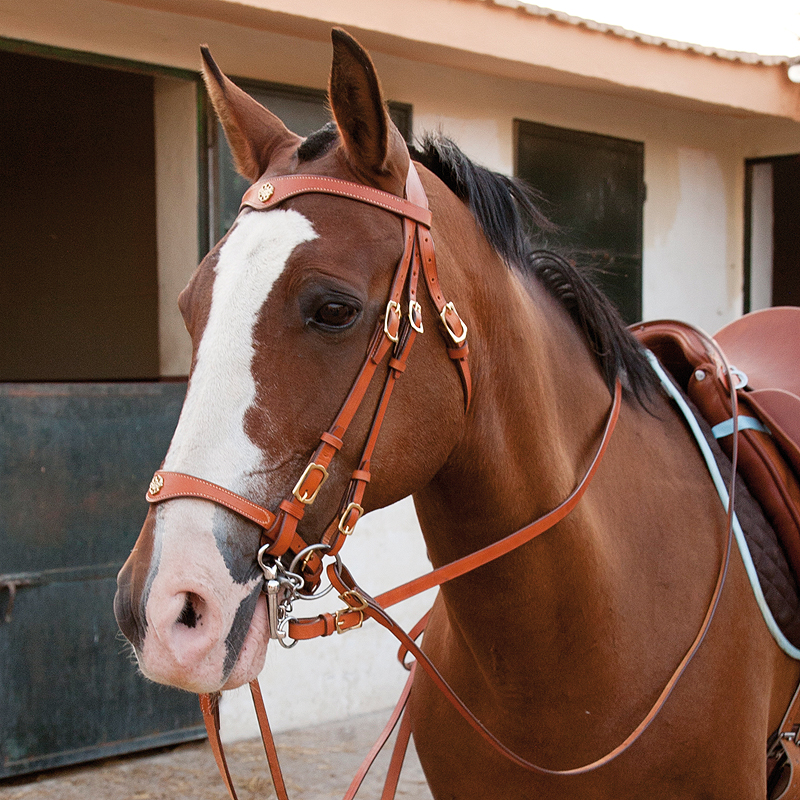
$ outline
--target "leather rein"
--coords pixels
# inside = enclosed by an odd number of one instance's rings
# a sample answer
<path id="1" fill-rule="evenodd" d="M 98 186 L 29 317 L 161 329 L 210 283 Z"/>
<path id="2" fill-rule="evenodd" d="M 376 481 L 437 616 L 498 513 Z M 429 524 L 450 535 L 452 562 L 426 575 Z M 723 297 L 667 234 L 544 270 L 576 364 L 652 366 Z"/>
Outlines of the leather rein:
<path id="1" fill-rule="evenodd" d="M 470 712 L 416 643 L 425 626 L 427 616 L 408 634 L 385 612 L 388 607 L 465 574 L 520 547 L 563 520 L 576 507 L 599 467 L 620 413 L 622 389 L 617 379 L 612 403 L 597 451 L 583 478 L 561 504 L 534 522 L 490 545 L 373 598 L 358 586 L 338 555 L 341 548 L 364 512 L 362 500 L 370 478 L 371 459 L 394 385 L 406 366 L 407 357 L 417 335 L 423 333 L 422 310 L 416 296 L 421 275 L 437 312 L 448 353 L 460 373 L 466 413 L 471 401 L 471 380 L 468 363 L 467 327 L 451 302 L 446 302 L 438 281 L 427 198 L 414 164 L 410 162 L 404 199 L 374 188 L 330 177 L 293 175 L 263 179 L 246 191 L 241 205 L 257 211 L 270 209 L 292 197 L 307 193 L 330 194 L 379 207 L 402 218 L 405 247 L 394 275 L 384 316 L 379 320 L 360 371 L 331 427 L 321 435 L 319 444 L 292 491 L 275 513 L 225 488 L 190 475 L 160 470 L 154 475 L 145 499 L 153 504 L 185 496 L 217 503 L 261 526 L 263 532 L 257 559 L 264 572 L 271 637 L 287 648 L 301 641 L 359 628 L 367 617 L 376 620 L 400 641 L 400 660 L 412 672 L 387 726 L 352 781 L 344 800 L 352 800 L 372 763 L 402 717 L 402 722 L 382 799 L 393 798 L 410 734 L 410 719 L 405 710 L 416 667 L 421 666 L 465 720 L 498 751 L 518 766 L 542 775 L 561 776 L 583 774 L 608 763 L 630 747 L 653 721 L 701 644 L 710 625 L 724 584 L 731 548 L 733 494 L 731 489 L 727 546 L 710 604 L 698 635 L 645 719 L 622 743 L 605 756 L 585 766 L 561 771 L 537 766 L 508 749 Z M 296 529 L 328 476 L 328 470 L 380 364 L 388 357 L 388 371 L 358 468 L 352 474 L 336 515 L 317 544 L 306 544 Z M 331 585 L 346 605 L 339 611 L 301 619 L 290 616 L 294 598 L 313 596 L 321 582 L 324 555 L 335 557 L 326 570 Z M 232 800 L 237 799 L 222 747 L 219 730 L 219 693 L 200 695 L 201 708 L 217 764 Z M 288 799 L 257 678 L 249 683 L 278 800 Z M 409 668 L 404 662 L 408 653 L 416 660 Z"/>

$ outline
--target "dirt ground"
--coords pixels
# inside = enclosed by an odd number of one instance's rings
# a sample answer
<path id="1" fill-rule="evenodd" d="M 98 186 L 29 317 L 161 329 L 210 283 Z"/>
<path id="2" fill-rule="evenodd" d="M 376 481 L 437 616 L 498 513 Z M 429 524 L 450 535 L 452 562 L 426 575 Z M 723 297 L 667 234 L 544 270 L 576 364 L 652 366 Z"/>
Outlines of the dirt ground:
<path id="1" fill-rule="evenodd" d="M 49 771 L 36 776 L 0 781 L 0 800 L 228 800 L 227 792 L 218 773 L 208 742 L 181 745 L 155 752 L 115 758 L 92 764 Z M 275 735 L 283 773 L 291 800 L 340 800 L 362 760 L 386 722 L 387 712 Z M 260 740 L 249 740 L 226 746 L 226 755 L 236 786 L 239 800 L 267 800 L 275 796 Z M 409 750 L 397 794 L 398 798 L 427 800 L 431 798 L 415 753 Z M 359 798 L 379 798 L 391 746 L 391 741 L 361 788 Z"/>

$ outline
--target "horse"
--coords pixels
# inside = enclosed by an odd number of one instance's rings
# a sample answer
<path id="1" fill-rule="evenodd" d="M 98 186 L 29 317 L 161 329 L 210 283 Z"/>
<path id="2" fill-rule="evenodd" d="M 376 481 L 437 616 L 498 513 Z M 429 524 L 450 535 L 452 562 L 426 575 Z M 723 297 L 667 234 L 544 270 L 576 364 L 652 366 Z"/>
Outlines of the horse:
<path id="1" fill-rule="evenodd" d="M 187 396 L 164 462 L 147 495 L 152 502 L 137 543 L 119 575 L 114 613 L 147 678 L 206 694 L 243 685 L 258 675 L 281 620 L 264 589 L 277 568 L 296 573 L 339 547 L 362 514 L 412 495 L 432 566 L 438 569 L 487 548 L 560 505 L 591 467 L 602 436 L 606 452 L 579 501 L 543 535 L 441 585 L 422 640 L 422 650 L 470 712 L 508 749 L 543 768 L 537 772 L 507 758 L 475 731 L 424 671 L 416 669 L 408 708 L 413 739 L 434 798 L 764 798 L 766 790 L 765 747 L 797 684 L 800 668 L 776 644 L 761 618 L 738 551 L 729 552 L 726 514 L 686 425 L 660 387 L 642 350 L 609 303 L 569 261 L 533 243 L 528 222 L 547 225 L 523 183 L 479 167 L 442 135 L 430 135 L 417 147 L 408 146 L 388 116 L 377 72 L 367 52 L 346 32 L 335 29 L 329 91 L 333 122 L 304 140 L 228 80 L 204 50 L 204 79 L 241 174 L 253 184 L 232 229 L 202 261 L 178 301 L 194 347 Z M 723 564 L 728 566 L 712 620 L 696 653 L 649 724 L 629 747 L 619 747 L 650 711 L 703 625 Z M 284 555 L 265 559 L 262 533 L 270 528 Z M 419 264 L 435 257 L 437 273 L 425 292 Z M 181 474 L 191 484 L 157 501 Z M 398 343 L 412 337 L 415 349 L 398 356 Z M 290 194 L 292 180 L 313 190 Z M 614 434 L 603 437 L 615 408 Z M 417 176 L 414 204 L 405 198 Z M 347 410 L 347 425 L 331 426 Z M 383 401 L 391 375 L 391 403 Z"/>

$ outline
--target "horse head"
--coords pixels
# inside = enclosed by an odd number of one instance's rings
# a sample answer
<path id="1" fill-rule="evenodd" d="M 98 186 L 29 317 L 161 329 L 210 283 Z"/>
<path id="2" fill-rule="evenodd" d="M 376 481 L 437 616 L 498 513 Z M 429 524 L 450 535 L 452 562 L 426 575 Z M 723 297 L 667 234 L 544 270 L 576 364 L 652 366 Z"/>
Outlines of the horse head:
<path id="1" fill-rule="evenodd" d="M 163 466 L 164 474 L 184 474 L 228 491 L 275 516 L 302 503 L 302 511 L 285 514 L 303 544 L 318 544 L 341 512 L 341 500 L 356 473 L 369 487 L 343 531 L 351 530 L 359 514 L 406 497 L 433 478 L 454 446 L 464 421 L 464 388 L 436 330 L 439 313 L 451 333 L 460 334 L 462 323 L 422 290 L 416 310 L 391 306 L 391 294 L 410 231 L 405 217 L 374 203 L 319 192 L 301 193 L 270 207 L 269 194 L 287 178 L 335 179 L 402 200 L 411 168 L 408 147 L 388 116 L 375 69 L 368 55 L 347 33 L 334 31 L 329 96 L 334 122 L 304 141 L 223 75 L 205 49 L 203 77 L 241 173 L 258 187 L 258 199 L 243 207 L 231 230 L 200 264 L 178 302 L 194 347 L 187 396 Z M 142 673 L 156 681 L 203 693 L 238 686 L 254 678 L 262 668 L 271 631 L 263 592 L 264 573 L 257 559 L 263 530 L 256 521 L 195 491 L 188 497 L 152 504 L 137 542 L 119 576 L 115 610 L 121 629 L 134 646 Z M 390 365 L 376 363 L 377 379 L 367 384 L 346 436 L 320 439 L 345 403 L 371 346 L 401 323 L 406 336 L 411 310 L 417 315 L 412 335 L 427 322 L 434 333 L 419 337 L 406 373 L 398 385 L 367 466 L 363 454 Z M 468 310 L 469 288 L 453 268 L 466 244 L 464 236 L 452 245 L 443 240 L 437 252 L 442 285 Z M 330 440 L 335 446 L 327 467 L 308 470 L 309 458 Z M 448 203 L 446 189 L 421 169 L 432 204 Z M 297 493 L 298 479 L 315 482 L 312 493 Z M 475 230 L 470 214 L 455 201 L 450 214 L 462 214 Z"/>

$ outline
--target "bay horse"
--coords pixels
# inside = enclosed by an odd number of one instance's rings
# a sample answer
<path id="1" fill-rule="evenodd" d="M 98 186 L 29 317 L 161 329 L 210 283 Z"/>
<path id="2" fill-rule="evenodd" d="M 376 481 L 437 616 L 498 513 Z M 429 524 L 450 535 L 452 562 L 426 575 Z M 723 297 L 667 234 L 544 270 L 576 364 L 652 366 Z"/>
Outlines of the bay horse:
<path id="1" fill-rule="evenodd" d="M 799 665 L 780 650 L 766 628 L 735 548 L 712 623 L 691 663 L 646 731 L 618 757 L 591 771 L 557 776 L 612 753 L 648 713 L 702 626 L 726 552 L 726 515 L 696 446 L 641 351 L 606 300 L 564 258 L 535 248 L 527 236 L 522 212 L 545 224 L 522 184 L 479 167 L 442 136 L 429 136 L 419 149 L 408 147 L 388 116 L 376 71 L 367 53 L 344 31 L 334 30 L 329 96 L 334 122 L 304 140 L 228 80 L 205 52 L 204 77 L 240 172 L 254 184 L 232 229 L 201 263 L 178 301 L 194 347 L 187 396 L 171 445 L 147 497 L 152 500 L 182 474 L 192 485 L 177 501 L 152 503 L 137 544 L 119 576 L 115 612 L 147 678 L 203 694 L 240 686 L 257 676 L 279 619 L 265 593 L 270 573 L 303 555 L 302 568 L 337 546 L 362 514 L 412 494 L 431 562 L 436 569 L 493 544 L 560 505 L 588 470 L 613 407 L 619 415 L 600 465 L 579 503 L 544 535 L 441 586 L 424 633 L 423 649 L 470 711 L 509 749 L 546 769 L 534 773 L 507 759 L 472 730 L 421 669 L 415 675 L 409 709 L 415 745 L 434 798 L 764 798 L 766 789 L 765 746 L 797 685 Z M 262 534 L 268 527 L 290 556 L 263 561 Z M 434 257 L 437 273 L 425 288 L 419 264 Z M 411 336 L 417 344 L 400 358 L 396 342 Z M 394 389 L 390 405 L 382 401 L 389 375 Z M 403 199 L 417 174 L 416 202 Z M 341 409 L 347 409 L 347 425 L 331 427 Z M 383 420 L 377 439 L 370 433 L 375 415 Z M 290 184 L 313 187 L 293 196 Z M 348 406 L 357 383 L 360 403 Z M 326 468 L 312 461 L 325 450 Z M 378 377 L 358 382 L 366 369 Z"/>

